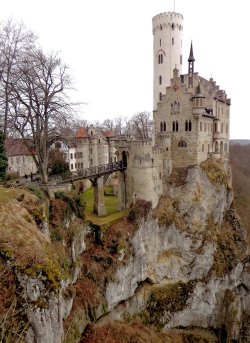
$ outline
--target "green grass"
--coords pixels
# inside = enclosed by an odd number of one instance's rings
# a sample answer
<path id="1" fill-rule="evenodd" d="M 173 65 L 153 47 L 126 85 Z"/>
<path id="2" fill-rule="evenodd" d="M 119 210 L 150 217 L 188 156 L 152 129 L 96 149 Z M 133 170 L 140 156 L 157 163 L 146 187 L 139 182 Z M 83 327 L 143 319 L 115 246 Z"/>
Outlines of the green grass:
<path id="1" fill-rule="evenodd" d="M 86 220 L 89 220 L 94 224 L 101 226 L 109 223 L 123 217 L 124 216 L 128 214 L 128 210 L 122 211 L 118 211 L 118 200 L 117 196 L 113 195 L 113 192 L 112 187 L 106 186 L 105 185 L 104 190 L 104 191 L 106 195 L 104 196 L 105 200 L 105 204 L 107 212 L 107 215 L 105 216 L 100 217 L 93 213 L 94 195 L 94 188 L 92 187 L 88 189 L 84 192 L 85 210 L 85 216 Z"/>

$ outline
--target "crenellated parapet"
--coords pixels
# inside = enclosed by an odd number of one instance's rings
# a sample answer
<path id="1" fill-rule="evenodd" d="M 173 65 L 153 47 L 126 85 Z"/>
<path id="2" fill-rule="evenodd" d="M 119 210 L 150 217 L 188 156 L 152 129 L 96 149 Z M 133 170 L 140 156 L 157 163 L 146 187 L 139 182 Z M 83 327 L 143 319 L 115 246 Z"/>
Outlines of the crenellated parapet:
<path id="1" fill-rule="evenodd" d="M 153 33 L 154 35 L 156 31 L 161 30 L 164 28 L 170 28 L 174 30 L 177 29 L 181 31 L 183 30 L 183 17 L 181 14 L 173 12 L 163 12 L 153 17 L 152 21 L 153 23 Z"/>

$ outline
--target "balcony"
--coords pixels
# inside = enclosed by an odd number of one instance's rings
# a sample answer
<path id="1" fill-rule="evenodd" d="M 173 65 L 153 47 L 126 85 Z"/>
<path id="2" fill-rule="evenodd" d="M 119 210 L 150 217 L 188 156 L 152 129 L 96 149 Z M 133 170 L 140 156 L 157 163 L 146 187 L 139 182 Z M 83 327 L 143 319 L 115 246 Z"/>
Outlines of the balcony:
<path id="1" fill-rule="evenodd" d="M 213 134 L 213 138 L 216 139 L 220 139 L 222 136 L 223 135 L 219 132 L 214 132 Z"/>

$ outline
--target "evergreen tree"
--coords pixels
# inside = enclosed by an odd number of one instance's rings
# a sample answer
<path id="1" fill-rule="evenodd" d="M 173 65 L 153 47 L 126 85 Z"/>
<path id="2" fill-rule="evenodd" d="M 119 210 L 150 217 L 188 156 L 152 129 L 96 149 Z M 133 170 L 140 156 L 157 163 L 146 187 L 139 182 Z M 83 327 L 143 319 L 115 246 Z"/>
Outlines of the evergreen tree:
<path id="1" fill-rule="evenodd" d="M 2 131 L 0 131 L 0 181 L 3 181 L 5 177 L 8 163 L 8 160 L 5 152 L 4 141 L 4 135 Z"/>

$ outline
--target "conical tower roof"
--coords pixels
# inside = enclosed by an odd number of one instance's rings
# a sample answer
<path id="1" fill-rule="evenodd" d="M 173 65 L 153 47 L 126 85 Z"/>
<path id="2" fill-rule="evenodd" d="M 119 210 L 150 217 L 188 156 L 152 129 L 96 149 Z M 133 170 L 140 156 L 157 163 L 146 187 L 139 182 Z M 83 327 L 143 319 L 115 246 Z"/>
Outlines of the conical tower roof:
<path id="1" fill-rule="evenodd" d="M 195 60 L 193 52 L 193 48 L 192 43 L 191 41 L 190 51 L 189 58 L 188 57 L 188 62 L 194 62 Z"/>

